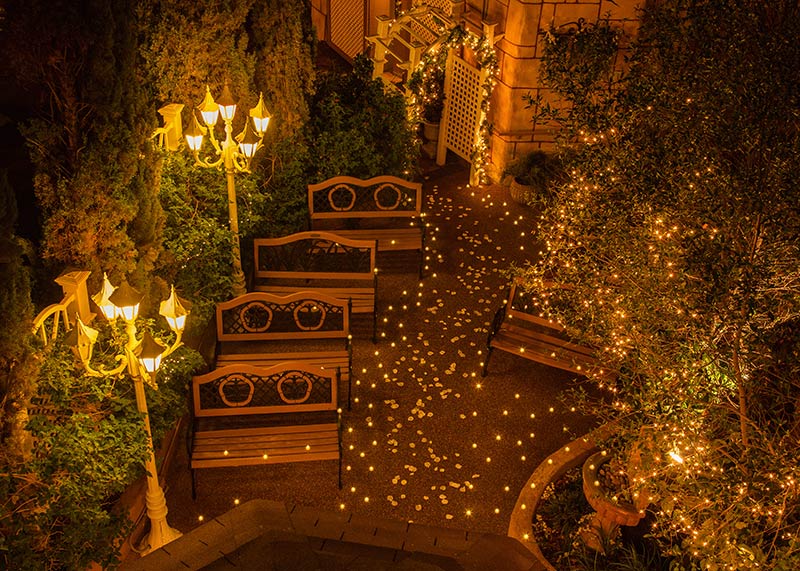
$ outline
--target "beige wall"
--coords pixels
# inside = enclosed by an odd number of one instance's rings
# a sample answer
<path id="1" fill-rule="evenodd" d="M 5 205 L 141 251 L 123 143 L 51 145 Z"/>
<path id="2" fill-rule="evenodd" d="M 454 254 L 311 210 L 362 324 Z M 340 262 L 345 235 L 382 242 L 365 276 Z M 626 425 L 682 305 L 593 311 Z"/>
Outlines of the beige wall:
<path id="1" fill-rule="evenodd" d="M 498 24 L 498 33 L 504 35 L 496 45 L 499 68 L 497 80 L 492 98 L 490 119 L 493 123 L 493 132 L 491 144 L 492 166 L 489 171 L 493 178 L 498 179 L 504 166 L 521 153 L 536 148 L 546 148 L 552 144 L 553 134 L 546 128 L 533 125 L 531 121 L 532 110 L 525 109 L 524 95 L 529 93 L 535 96 L 540 93 L 545 100 L 554 100 L 553 95 L 538 86 L 538 74 L 543 46 L 540 32 L 552 25 L 557 27 L 582 18 L 588 22 L 595 22 L 609 13 L 612 22 L 634 34 L 637 26 L 637 6 L 641 4 L 641 0 L 617 0 L 615 4 L 607 0 L 494 0 L 488 7 L 488 18 L 493 18 Z"/>

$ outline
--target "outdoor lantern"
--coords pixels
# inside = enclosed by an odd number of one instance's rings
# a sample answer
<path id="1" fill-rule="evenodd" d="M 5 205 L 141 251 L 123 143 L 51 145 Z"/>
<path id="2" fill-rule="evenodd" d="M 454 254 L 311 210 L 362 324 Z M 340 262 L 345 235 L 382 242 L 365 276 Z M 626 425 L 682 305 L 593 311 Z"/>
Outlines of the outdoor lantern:
<path id="1" fill-rule="evenodd" d="M 161 359 L 165 349 L 162 345 L 155 340 L 149 332 L 145 331 L 142 336 L 142 340 L 135 350 L 135 354 L 140 364 L 149 373 L 155 373 L 160 365 Z"/>
<path id="2" fill-rule="evenodd" d="M 175 292 L 174 286 L 171 286 L 171 293 L 167 300 L 161 302 L 159 310 L 159 314 L 165 317 L 172 331 L 178 333 L 184 330 L 186 321 L 188 314 L 188 302 L 179 298 Z"/>
<path id="3" fill-rule="evenodd" d="M 109 296 L 109 301 L 115 305 L 120 315 L 124 318 L 126 322 L 133 322 L 138 315 L 140 303 L 144 296 L 137 290 L 129 285 L 125 280 L 121 285 L 117 287 L 111 296 Z"/>
<path id="4" fill-rule="evenodd" d="M 74 353 L 83 363 L 88 364 L 91 359 L 94 345 L 98 337 L 99 331 L 84 324 L 78 316 L 76 319 L 76 325 L 65 339 L 66 344 L 69 345 Z"/>
<path id="5" fill-rule="evenodd" d="M 239 148 L 241 153 L 247 158 L 249 167 L 249 162 L 253 157 L 262 139 L 250 128 L 249 123 L 246 123 L 244 130 L 239 137 Z"/>
<path id="6" fill-rule="evenodd" d="M 208 85 L 205 97 L 203 101 L 198 108 L 201 113 L 203 120 L 207 126 L 212 127 L 216 124 L 219 114 L 220 107 L 214 100 L 210 92 L 209 86 Z"/>
<path id="7" fill-rule="evenodd" d="M 231 93 L 227 81 L 224 85 L 222 93 L 218 99 L 219 113 L 226 122 L 232 120 L 236 110 L 236 103 Z"/>
<path id="8" fill-rule="evenodd" d="M 250 109 L 249 113 L 252 118 L 254 127 L 256 132 L 259 136 L 263 136 L 267 129 L 271 116 L 263 101 L 263 93 L 260 93 L 258 103 L 255 107 Z"/>
<path id="9" fill-rule="evenodd" d="M 200 151 L 202 145 L 205 129 L 200 125 L 194 112 L 191 112 L 192 117 L 185 131 L 185 135 L 187 144 L 192 151 L 196 153 Z"/>
<path id="10" fill-rule="evenodd" d="M 116 306 L 110 301 L 110 297 L 116 289 L 109 281 L 106 273 L 104 273 L 102 287 L 100 291 L 91 298 L 99 308 L 108 321 L 115 319 L 118 315 Z"/>

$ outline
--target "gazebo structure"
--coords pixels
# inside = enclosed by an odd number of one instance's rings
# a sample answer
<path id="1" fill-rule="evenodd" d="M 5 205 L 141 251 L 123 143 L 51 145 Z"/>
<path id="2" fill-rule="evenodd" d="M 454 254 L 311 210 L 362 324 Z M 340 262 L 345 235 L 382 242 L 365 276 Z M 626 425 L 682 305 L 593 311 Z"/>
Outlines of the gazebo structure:
<path id="1" fill-rule="evenodd" d="M 564 29 L 580 21 L 591 23 L 607 17 L 611 25 L 633 34 L 638 26 L 637 8 L 646 0 L 577 0 L 570 2 L 559 0 L 336 0 L 312 0 L 312 18 L 319 36 L 348 60 L 367 50 L 375 63 L 375 73 L 403 90 L 403 84 L 423 60 L 426 52 L 446 45 L 452 29 L 457 26 L 468 32 L 465 40 L 458 45 L 450 44 L 445 84 L 445 109 L 435 155 L 438 162 L 443 163 L 448 149 L 473 164 L 473 178 L 499 179 L 505 166 L 523 152 L 553 145 L 554 135 L 550 127 L 532 122 L 534 110 L 527 108 L 523 95 L 542 96 L 542 101 L 554 101 L 553 95 L 539 85 L 538 75 L 543 51 L 542 32 L 551 28 Z"/>

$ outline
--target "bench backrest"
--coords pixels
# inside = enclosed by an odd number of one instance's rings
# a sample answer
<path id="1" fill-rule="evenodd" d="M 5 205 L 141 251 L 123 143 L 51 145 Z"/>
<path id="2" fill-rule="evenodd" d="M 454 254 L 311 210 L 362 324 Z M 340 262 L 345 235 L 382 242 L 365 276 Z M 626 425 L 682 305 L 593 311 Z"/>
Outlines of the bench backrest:
<path id="1" fill-rule="evenodd" d="M 308 278 L 350 280 L 374 279 L 376 272 L 376 262 L 377 242 L 373 240 L 361 240 L 345 238 L 329 232 L 309 231 L 294 234 L 279 238 L 264 238 L 254 240 L 255 279 L 276 278 Z"/>
<path id="2" fill-rule="evenodd" d="M 316 184 L 308 184 L 308 203 L 311 220 L 357 218 L 392 218 L 403 217 L 412 218 L 420 216 L 422 203 L 422 185 L 391 176 L 380 176 L 364 180 L 346 176 L 338 176 Z"/>
<path id="3" fill-rule="evenodd" d="M 283 296 L 262 292 L 248 293 L 216 305 L 217 340 L 222 342 L 229 341 L 261 341 L 294 339 L 347 338 L 350 333 L 350 305 L 348 301 L 330 296 L 320 292 L 310 292 L 306 291 Z"/>
<path id="4" fill-rule="evenodd" d="M 242 364 L 233 364 L 218 368 L 206 374 L 193 377 L 192 382 L 193 411 L 195 417 L 213 417 L 298 412 L 337 411 L 338 370 L 323 369 L 300 361 L 287 361 L 268 368 Z"/>
<path id="5" fill-rule="evenodd" d="M 526 321 L 555 331 L 564 332 L 564 327 L 554 321 L 540 316 L 540 309 L 534 304 L 530 294 L 527 292 L 514 281 L 511 284 L 505 308 L 505 318 L 509 319 Z"/>

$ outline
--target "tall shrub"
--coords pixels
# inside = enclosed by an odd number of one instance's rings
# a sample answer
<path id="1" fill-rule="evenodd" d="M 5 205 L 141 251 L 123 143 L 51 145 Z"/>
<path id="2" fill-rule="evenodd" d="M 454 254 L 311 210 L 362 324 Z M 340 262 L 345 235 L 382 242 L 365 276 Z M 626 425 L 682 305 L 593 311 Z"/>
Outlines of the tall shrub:
<path id="1" fill-rule="evenodd" d="M 317 182 L 334 176 L 345 175 L 366 178 L 382 175 L 392 175 L 410 178 L 415 174 L 418 151 L 416 138 L 412 128 L 406 119 L 406 103 L 402 95 L 385 87 L 381 79 L 372 79 L 372 62 L 362 53 L 356 57 L 352 70 L 347 73 L 328 72 L 320 77 L 312 104 L 309 138 L 312 161 L 312 181 Z"/>
<path id="2" fill-rule="evenodd" d="M 0 445 L 0 465 L 21 459 L 29 452 L 30 442 L 24 429 L 27 418 L 27 407 L 34 389 L 33 379 L 36 375 L 37 365 L 29 334 L 32 325 L 33 313 L 29 268 L 25 265 L 23 245 L 15 234 L 17 214 L 14 191 L 8 181 L 7 172 L 0 169 L 0 314 L 3 318 L 4 325 L 0 330 Z"/>
<path id="3" fill-rule="evenodd" d="M 42 257 L 50 262 L 57 274 L 65 265 L 126 275 L 135 272 L 134 281 L 143 284 L 160 247 L 161 213 L 155 196 L 158 165 L 148 140 L 155 123 L 150 101 L 135 65 L 138 51 L 133 2 L 20 2 L 13 0 L 6 3 L 7 23 L 4 51 L 19 84 L 31 94 L 33 119 L 23 127 L 36 173 L 33 185 L 43 218 Z"/>

